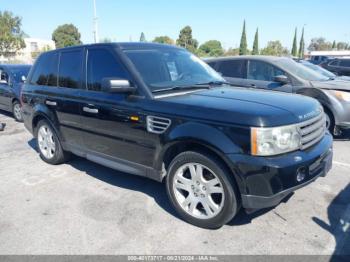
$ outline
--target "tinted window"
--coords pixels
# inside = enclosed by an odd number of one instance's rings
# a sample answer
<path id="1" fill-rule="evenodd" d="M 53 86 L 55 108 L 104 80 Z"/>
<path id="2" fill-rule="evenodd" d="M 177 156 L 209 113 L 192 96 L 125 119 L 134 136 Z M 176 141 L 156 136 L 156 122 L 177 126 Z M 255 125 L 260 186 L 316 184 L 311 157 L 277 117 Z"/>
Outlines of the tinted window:
<path id="1" fill-rule="evenodd" d="M 335 60 L 331 62 L 328 64 L 332 66 L 337 66 L 339 63 L 339 61 L 337 60 Z"/>
<path id="2" fill-rule="evenodd" d="M 226 77 L 241 78 L 245 78 L 245 61 L 243 60 L 230 60 L 228 61 L 223 61 L 219 62 L 218 69 L 217 69 L 222 75 Z"/>
<path id="3" fill-rule="evenodd" d="M 87 77 L 87 86 L 89 90 L 100 91 L 101 89 L 101 83 L 103 78 L 128 79 L 127 73 L 119 62 L 114 57 L 108 50 L 102 49 L 92 49 L 88 51 Z"/>
<path id="4" fill-rule="evenodd" d="M 30 81 L 30 83 L 36 85 L 40 85 L 57 86 L 57 82 L 58 60 L 58 55 L 59 54 L 55 53 L 50 52 L 52 53 L 47 53 L 42 55 L 39 57 L 35 67 L 34 72 Z"/>
<path id="5" fill-rule="evenodd" d="M 82 57 L 82 53 L 81 49 L 76 51 L 62 52 L 60 56 L 59 71 L 59 86 L 61 87 L 74 88 L 79 88 L 81 79 Z"/>
<path id="6" fill-rule="evenodd" d="M 207 64 L 194 55 L 184 50 L 175 48 L 158 48 L 160 49 L 140 50 L 128 50 L 124 51 L 127 56 L 133 64 L 145 82 L 150 88 L 152 92 L 162 92 L 176 87 L 176 89 L 186 88 L 194 86 L 198 84 L 204 84 L 210 82 L 221 82 L 225 80 Z"/>
<path id="7" fill-rule="evenodd" d="M 349 67 L 350 67 L 350 59 L 348 59 L 344 60 L 346 59 L 340 61 L 340 66 Z"/>
<path id="8" fill-rule="evenodd" d="M 283 71 L 279 69 L 274 66 L 264 62 L 258 61 L 249 61 L 248 72 L 247 78 L 249 79 L 265 81 L 274 81 L 274 77 L 280 75 L 286 75 Z"/>

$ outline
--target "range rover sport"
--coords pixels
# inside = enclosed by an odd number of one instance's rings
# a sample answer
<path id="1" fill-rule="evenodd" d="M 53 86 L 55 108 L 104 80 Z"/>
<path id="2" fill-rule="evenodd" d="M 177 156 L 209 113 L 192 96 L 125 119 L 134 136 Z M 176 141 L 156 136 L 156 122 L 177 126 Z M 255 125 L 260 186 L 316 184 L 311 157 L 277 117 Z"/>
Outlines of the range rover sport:
<path id="1" fill-rule="evenodd" d="M 35 136 L 41 158 L 49 164 L 59 164 L 68 160 L 70 152 L 111 168 L 131 174 L 143 176 L 165 183 L 170 202 L 183 219 L 195 225 L 206 228 L 218 228 L 232 219 L 241 207 L 252 210 L 275 206 L 293 191 L 310 183 L 330 170 L 332 161 L 332 137 L 326 129 L 325 115 L 318 101 L 302 96 L 230 87 L 221 76 L 198 58 L 184 49 L 173 46 L 147 43 L 115 43 L 78 46 L 46 52 L 38 58 L 29 75 L 21 96 L 25 127 Z"/>

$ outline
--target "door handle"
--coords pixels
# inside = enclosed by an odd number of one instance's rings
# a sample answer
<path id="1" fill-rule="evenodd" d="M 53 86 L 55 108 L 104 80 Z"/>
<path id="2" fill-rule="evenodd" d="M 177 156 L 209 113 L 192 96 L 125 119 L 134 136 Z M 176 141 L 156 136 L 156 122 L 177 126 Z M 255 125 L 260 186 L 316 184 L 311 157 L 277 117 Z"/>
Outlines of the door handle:
<path id="1" fill-rule="evenodd" d="M 53 106 L 57 106 L 57 102 L 48 100 L 47 99 L 45 103 L 48 105 Z"/>
<path id="2" fill-rule="evenodd" d="M 251 84 L 252 89 L 253 88 L 254 88 L 258 87 L 254 84 Z"/>
<path id="3" fill-rule="evenodd" d="M 95 108 L 83 107 L 83 111 L 89 113 L 97 114 L 99 111 L 99 110 Z"/>

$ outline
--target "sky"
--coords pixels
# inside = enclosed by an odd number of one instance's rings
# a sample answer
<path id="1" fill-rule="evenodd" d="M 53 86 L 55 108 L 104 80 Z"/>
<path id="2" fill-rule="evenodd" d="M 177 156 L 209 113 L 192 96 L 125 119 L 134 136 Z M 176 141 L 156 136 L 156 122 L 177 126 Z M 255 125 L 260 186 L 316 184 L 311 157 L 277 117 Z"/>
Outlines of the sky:
<path id="1" fill-rule="evenodd" d="M 305 25 L 305 38 L 307 46 L 311 38 L 322 36 L 332 42 L 332 40 L 350 42 L 350 0 L 344 0 L 240 0 L 101 0 L 96 0 L 99 32 L 100 39 L 108 38 L 114 41 L 138 41 L 143 31 L 148 41 L 159 35 L 167 35 L 175 40 L 178 36 L 180 29 L 187 25 L 192 27 L 194 37 L 201 43 L 214 39 L 221 41 L 225 49 L 231 47 L 235 48 L 239 46 L 243 23 L 246 19 L 247 27 L 248 48 L 252 48 L 254 36 L 257 26 L 259 30 L 259 37 L 260 47 L 264 47 L 270 40 L 280 40 L 284 46 L 291 48 L 295 28 L 298 27 L 298 39 L 302 29 Z M 79 29 L 83 43 L 93 43 L 93 0 L 0 0 L 0 11 L 8 10 L 21 17 L 24 32 L 34 38 L 51 39 L 52 33 L 57 26 L 66 23 L 73 23 Z"/>

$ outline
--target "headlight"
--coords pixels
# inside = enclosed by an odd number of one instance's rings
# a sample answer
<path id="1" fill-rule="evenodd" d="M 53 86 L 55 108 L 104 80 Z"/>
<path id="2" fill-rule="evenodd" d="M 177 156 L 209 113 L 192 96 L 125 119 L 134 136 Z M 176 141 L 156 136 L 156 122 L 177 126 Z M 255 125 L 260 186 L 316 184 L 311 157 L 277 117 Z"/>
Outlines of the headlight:
<path id="1" fill-rule="evenodd" d="M 348 102 L 350 102 L 350 93 L 348 92 L 338 91 L 334 91 L 335 96 L 340 100 Z"/>
<path id="2" fill-rule="evenodd" d="M 251 128 L 251 154 L 258 156 L 269 156 L 281 154 L 297 150 L 300 148 L 301 141 L 301 137 L 295 124 L 294 125 L 286 126 L 270 128 Z"/>

